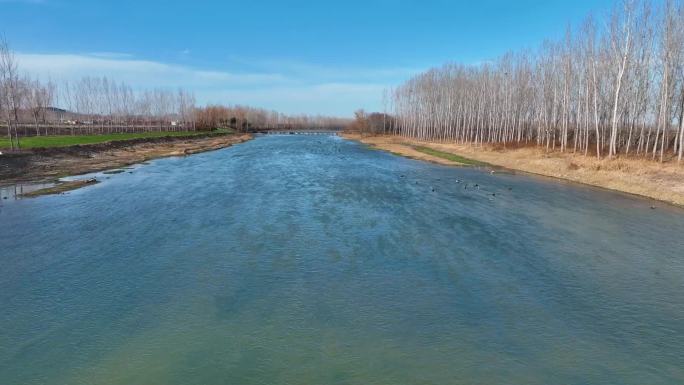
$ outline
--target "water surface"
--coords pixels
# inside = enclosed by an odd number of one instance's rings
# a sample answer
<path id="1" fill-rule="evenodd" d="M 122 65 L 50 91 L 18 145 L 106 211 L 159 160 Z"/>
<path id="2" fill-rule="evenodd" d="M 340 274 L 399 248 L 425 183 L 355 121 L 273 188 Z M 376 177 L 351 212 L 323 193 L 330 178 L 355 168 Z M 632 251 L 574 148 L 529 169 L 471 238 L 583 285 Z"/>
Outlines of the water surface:
<path id="1" fill-rule="evenodd" d="M 221 151 L 180 158 L 162 159 L 66 195 L 14 201 L 3 199 L 0 211 L 0 383 L 6 385 L 59 384 L 165 385 L 260 384 L 544 384 L 682 384 L 684 378 L 684 211 L 662 205 L 651 211 L 652 202 L 593 188 L 520 175 L 490 174 L 485 170 L 450 168 L 401 158 L 332 136 L 267 136 Z"/>

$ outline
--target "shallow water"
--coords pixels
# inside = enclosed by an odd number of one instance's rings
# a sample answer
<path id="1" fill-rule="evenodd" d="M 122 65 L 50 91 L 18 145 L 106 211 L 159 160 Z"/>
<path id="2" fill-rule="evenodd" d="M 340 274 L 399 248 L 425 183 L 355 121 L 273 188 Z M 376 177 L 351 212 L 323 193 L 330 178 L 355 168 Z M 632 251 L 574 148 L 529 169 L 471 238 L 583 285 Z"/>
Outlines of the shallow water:
<path id="1" fill-rule="evenodd" d="M 332 136 L 267 136 L 220 151 L 186 157 L 159 160 L 66 195 L 0 202 L 0 385 L 61 384 L 182 385 L 241 384 L 681 384 L 684 380 L 684 211 L 645 200 L 606 191 L 524 175 L 490 174 L 485 170 L 450 168 L 401 158 Z"/>
<path id="2" fill-rule="evenodd" d="M 14 200 L 21 199 L 22 195 L 30 193 L 39 190 L 52 187 L 56 184 L 54 183 L 48 182 L 46 183 L 24 183 L 8 185 L 0 185 L 0 200 Z"/>

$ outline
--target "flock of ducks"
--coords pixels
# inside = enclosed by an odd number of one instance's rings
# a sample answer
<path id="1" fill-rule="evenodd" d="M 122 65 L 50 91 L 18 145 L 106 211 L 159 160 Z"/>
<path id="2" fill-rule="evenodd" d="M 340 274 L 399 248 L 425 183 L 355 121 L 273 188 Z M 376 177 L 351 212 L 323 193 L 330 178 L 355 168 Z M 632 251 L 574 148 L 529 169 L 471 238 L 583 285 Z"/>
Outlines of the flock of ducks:
<path id="1" fill-rule="evenodd" d="M 455 183 L 459 184 L 463 184 L 463 190 L 471 190 L 482 191 L 482 188 L 478 182 L 473 184 L 469 183 L 463 183 L 463 181 L 455 178 Z M 487 192 L 487 195 L 493 198 L 498 196 L 496 192 Z M 437 192 L 436 188 L 433 186 L 429 188 L 431 188 L 431 192 Z M 406 175 L 403 174 L 399 176 L 402 179 L 406 179 Z M 436 181 L 439 182 L 441 181 L 441 178 L 437 178 Z M 415 181 L 414 184 L 419 185 L 419 181 Z M 508 187 L 508 191 L 512 191 L 512 187 Z"/>

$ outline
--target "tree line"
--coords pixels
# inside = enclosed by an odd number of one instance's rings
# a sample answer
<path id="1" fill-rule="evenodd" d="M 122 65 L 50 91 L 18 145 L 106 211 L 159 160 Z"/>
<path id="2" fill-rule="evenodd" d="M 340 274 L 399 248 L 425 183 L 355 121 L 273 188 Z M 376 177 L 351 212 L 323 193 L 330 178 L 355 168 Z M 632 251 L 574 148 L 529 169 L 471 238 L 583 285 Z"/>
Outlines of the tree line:
<path id="1" fill-rule="evenodd" d="M 320 116 L 291 116 L 273 111 L 245 106 L 225 106 L 221 105 L 197 106 L 195 94 L 182 88 L 174 90 L 160 88 L 150 89 L 137 89 L 123 82 L 118 82 L 106 77 L 87 76 L 75 81 L 56 82 L 51 79 L 44 81 L 20 72 L 19 63 L 6 40 L 0 36 L 0 133 L 5 132 L 13 149 L 20 149 L 20 137 L 62 134 L 99 134 L 125 132 L 207 130 L 225 128 L 243 132 L 274 129 L 340 129 L 349 122 L 344 119 Z"/>
<path id="2" fill-rule="evenodd" d="M 561 41 L 545 41 L 538 50 L 507 53 L 494 61 L 473 66 L 451 63 L 415 76 L 388 93 L 384 103 L 394 113 L 391 120 L 384 114 L 375 115 L 375 130 L 379 129 L 378 117 L 383 117 L 383 132 L 426 140 L 455 141 L 466 143 L 524 144 L 531 143 L 550 149 L 575 152 L 598 157 L 612 158 L 620 154 L 641 156 L 661 160 L 674 156 L 681 162 L 684 151 L 684 6 L 681 1 L 668 0 L 654 5 L 647 1 L 623 0 L 606 17 L 599 20 L 589 16 L 576 32 L 570 26 Z"/>
<path id="3" fill-rule="evenodd" d="M 228 128 L 246 132 L 253 131 L 319 129 L 332 130 L 344 129 L 349 123 L 349 119 L 317 115 L 315 116 L 303 115 L 293 116 L 270 110 L 239 105 L 233 106 L 211 105 L 195 109 L 196 124 L 200 128 Z"/>
<path id="4" fill-rule="evenodd" d="M 95 77 L 87 76 L 75 81 L 56 82 L 51 79 L 44 81 L 20 72 L 19 63 L 6 40 L 3 37 L 0 41 L 0 127 L 4 128 L 13 149 L 20 149 L 20 136 L 35 136 L 59 134 L 102 134 L 106 133 L 194 129 L 195 97 L 191 92 L 181 89 L 174 91 L 164 89 L 136 90 L 126 83 L 113 81 L 105 77 Z"/>

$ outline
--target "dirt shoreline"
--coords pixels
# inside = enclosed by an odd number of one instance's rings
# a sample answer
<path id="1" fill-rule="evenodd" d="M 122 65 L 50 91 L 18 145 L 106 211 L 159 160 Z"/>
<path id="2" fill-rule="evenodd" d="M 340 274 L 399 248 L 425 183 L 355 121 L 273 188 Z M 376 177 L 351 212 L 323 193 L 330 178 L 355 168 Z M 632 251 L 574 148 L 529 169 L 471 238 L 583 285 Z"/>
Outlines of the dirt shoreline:
<path id="1" fill-rule="evenodd" d="M 39 149 L 13 154 L 3 154 L 0 158 L 0 186 L 24 183 L 52 182 L 66 176 L 72 176 L 118 168 L 144 162 L 153 159 L 176 156 L 182 156 L 225 148 L 248 140 L 253 137 L 248 134 L 241 135 L 225 134 L 209 134 L 201 137 L 170 137 L 147 139 L 138 139 L 89 145 Z"/>
<path id="2" fill-rule="evenodd" d="M 553 152 L 547 152 L 542 149 L 529 147 L 503 150 L 490 147 L 450 143 L 425 142 L 396 136 L 365 136 L 348 133 L 341 135 L 347 139 L 355 140 L 382 150 L 416 159 L 447 165 L 462 165 L 451 161 L 419 152 L 415 146 L 427 147 L 438 151 L 445 152 L 508 169 L 556 178 L 627 193 L 657 200 L 684 207 L 684 167 L 673 163 L 662 164 L 646 160 L 630 158 L 622 158 L 611 160 L 601 160 L 576 154 Z"/>

